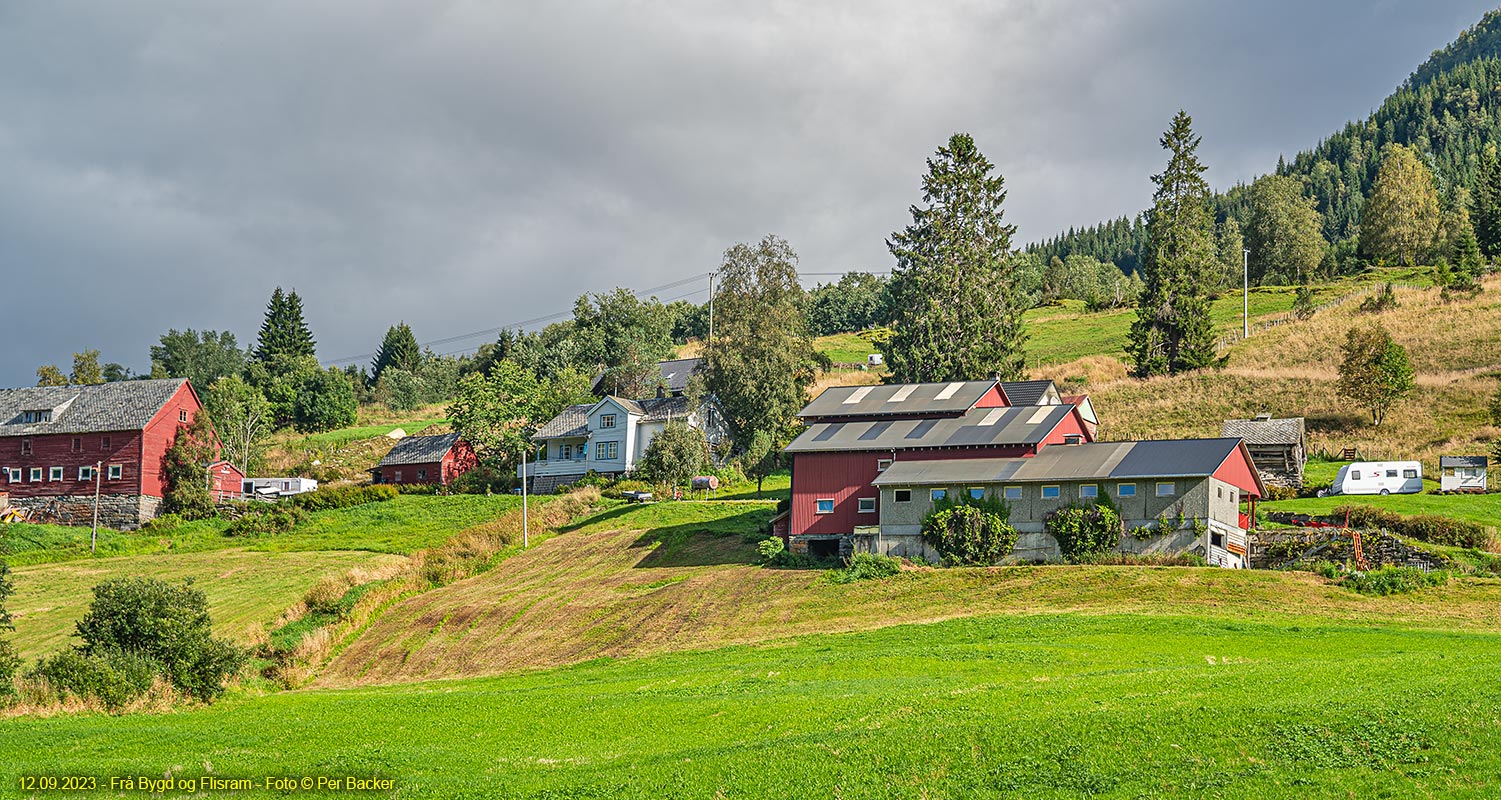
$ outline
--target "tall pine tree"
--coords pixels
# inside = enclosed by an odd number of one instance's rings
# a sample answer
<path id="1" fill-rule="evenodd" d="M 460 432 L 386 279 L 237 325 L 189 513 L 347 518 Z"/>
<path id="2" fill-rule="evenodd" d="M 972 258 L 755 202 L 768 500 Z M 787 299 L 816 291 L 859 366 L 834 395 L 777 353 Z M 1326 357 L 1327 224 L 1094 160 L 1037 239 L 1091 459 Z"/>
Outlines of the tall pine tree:
<path id="1" fill-rule="evenodd" d="M 893 336 L 882 348 L 895 382 L 928 382 L 999 377 L 1010 381 L 1025 376 L 1023 303 L 1009 254 L 1014 227 L 1003 223 L 1004 180 L 979 151 L 969 134 L 957 133 L 927 161 L 928 172 L 923 181 L 923 207 L 911 206 L 912 224 L 888 240 L 888 247 L 898 263 L 891 280 Z"/>
<path id="2" fill-rule="evenodd" d="M 388 329 L 373 363 L 369 381 L 372 386 L 378 381 L 383 371 L 389 367 L 415 374 L 421 366 L 422 354 L 420 347 L 409 325 L 403 321 Z"/>
<path id="3" fill-rule="evenodd" d="M 254 354 L 256 361 L 269 362 L 282 357 L 292 358 L 315 355 L 315 342 L 303 316 L 301 300 L 295 291 L 286 294 L 278 285 L 269 301 Z"/>
<path id="4" fill-rule="evenodd" d="M 1210 213 L 1208 184 L 1203 177 L 1205 168 L 1195 154 L 1201 139 L 1191 131 L 1192 119 L 1181 110 L 1159 142 L 1171 155 L 1165 172 L 1152 177 L 1157 187 L 1148 220 L 1148 243 L 1140 271 L 1145 284 L 1139 299 L 1137 317 L 1130 330 L 1128 350 L 1134 360 L 1136 376 L 1145 377 L 1207 367 L 1217 363 L 1205 286 L 1217 263 L 1214 219 Z"/>
<path id="5" fill-rule="evenodd" d="M 1496 146 L 1492 143 L 1486 145 L 1481 154 L 1472 197 L 1473 205 L 1472 222 L 1480 250 L 1486 257 L 1493 258 L 1501 254 L 1501 159 L 1498 155 Z"/>

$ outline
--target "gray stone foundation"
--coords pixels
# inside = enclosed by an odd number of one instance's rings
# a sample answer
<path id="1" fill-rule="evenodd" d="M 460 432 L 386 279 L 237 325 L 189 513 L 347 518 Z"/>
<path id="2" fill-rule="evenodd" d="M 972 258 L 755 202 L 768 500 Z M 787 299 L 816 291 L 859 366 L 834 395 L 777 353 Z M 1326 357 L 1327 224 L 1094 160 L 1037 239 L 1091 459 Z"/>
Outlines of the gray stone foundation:
<path id="1" fill-rule="evenodd" d="M 9 506 L 26 509 L 31 521 L 65 525 L 88 526 L 92 524 L 95 497 L 91 494 L 30 497 L 9 497 Z M 161 498 L 142 495 L 100 495 L 99 500 L 99 524 L 103 527 L 118 529 L 134 529 L 156 517 L 161 503 Z"/>

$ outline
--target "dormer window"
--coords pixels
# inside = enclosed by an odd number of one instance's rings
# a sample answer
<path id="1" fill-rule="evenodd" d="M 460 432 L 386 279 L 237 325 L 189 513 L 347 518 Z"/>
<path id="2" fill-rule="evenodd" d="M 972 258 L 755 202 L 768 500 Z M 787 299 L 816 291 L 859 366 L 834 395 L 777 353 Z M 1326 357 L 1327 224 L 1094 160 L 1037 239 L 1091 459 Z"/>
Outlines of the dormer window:
<path id="1" fill-rule="evenodd" d="M 601 428 L 607 429 L 614 428 L 616 424 L 616 415 L 612 414 L 605 414 L 600 417 Z"/>
<path id="2" fill-rule="evenodd" d="M 21 415 L 21 424 L 29 424 L 50 423 L 52 420 L 52 409 L 43 409 L 41 410 L 31 410 L 23 411 Z"/>

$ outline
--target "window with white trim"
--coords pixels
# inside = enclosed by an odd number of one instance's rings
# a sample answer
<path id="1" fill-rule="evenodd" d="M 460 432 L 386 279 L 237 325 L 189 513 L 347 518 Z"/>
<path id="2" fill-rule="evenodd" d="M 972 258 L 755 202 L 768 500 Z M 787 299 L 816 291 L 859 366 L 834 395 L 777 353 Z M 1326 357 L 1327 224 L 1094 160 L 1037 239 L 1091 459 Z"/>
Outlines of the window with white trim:
<path id="1" fill-rule="evenodd" d="M 1136 497 L 1136 485 L 1133 483 L 1119 483 L 1117 489 L 1118 497 Z"/>
<path id="2" fill-rule="evenodd" d="M 820 514 L 831 514 L 834 510 L 834 499 L 817 499 L 815 506 L 815 513 Z"/>
<path id="3" fill-rule="evenodd" d="M 20 468 L 9 468 L 7 471 L 7 478 L 10 483 L 21 483 L 23 478 L 23 470 Z"/>
<path id="4" fill-rule="evenodd" d="M 111 480 L 120 480 L 123 476 L 123 466 L 119 464 L 110 464 L 107 469 L 107 477 Z M 251 487 L 244 490 L 248 492 L 253 491 L 253 487 L 248 481 L 246 485 Z"/>
<path id="5" fill-rule="evenodd" d="M 29 481 L 35 483 L 43 481 L 43 469 L 40 467 L 31 467 L 29 474 Z"/>
<path id="6" fill-rule="evenodd" d="M 878 459 L 877 464 L 877 472 L 883 472 L 890 467 L 892 463 L 892 459 L 887 458 L 885 459 Z"/>
<path id="7" fill-rule="evenodd" d="M 48 478 L 50 482 L 62 481 L 64 476 L 64 468 L 60 466 L 49 467 Z"/>
<path id="8" fill-rule="evenodd" d="M 1174 496 L 1176 492 L 1176 486 L 1174 482 L 1156 482 L 1155 487 L 1155 496 L 1162 497 Z"/>
<path id="9" fill-rule="evenodd" d="M 1003 498 L 1006 500 L 1021 500 L 1023 496 L 1023 491 L 1021 486 L 1006 486 L 1003 491 Z"/>
<path id="10" fill-rule="evenodd" d="M 186 409 L 180 409 L 179 414 L 179 420 L 182 424 L 188 422 L 188 413 Z"/>
<path id="11" fill-rule="evenodd" d="M 1059 499 L 1061 496 L 1061 490 L 1059 485 L 1044 485 L 1041 490 L 1041 497 L 1044 499 Z"/>
<path id="12" fill-rule="evenodd" d="M 1079 495 L 1082 498 L 1094 498 L 1098 497 L 1098 484 L 1084 484 L 1080 486 Z"/>
<path id="13" fill-rule="evenodd" d="M 78 481 L 90 481 L 94 480 L 95 474 L 95 468 L 91 466 L 82 466 L 78 468 Z"/>
<path id="14" fill-rule="evenodd" d="M 403 472 L 400 470 L 395 470 L 394 475 L 393 482 L 402 482 L 403 476 Z"/>
<path id="15" fill-rule="evenodd" d="M 903 503 L 910 502 L 911 498 L 911 489 L 898 489 L 893 492 L 894 502 Z"/>
<path id="16" fill-rule="evenodd" d="M 858 498 L 858 513 L 867 514 L 876 512 L 876 498 L 871 497 L 867 498 Z"/>

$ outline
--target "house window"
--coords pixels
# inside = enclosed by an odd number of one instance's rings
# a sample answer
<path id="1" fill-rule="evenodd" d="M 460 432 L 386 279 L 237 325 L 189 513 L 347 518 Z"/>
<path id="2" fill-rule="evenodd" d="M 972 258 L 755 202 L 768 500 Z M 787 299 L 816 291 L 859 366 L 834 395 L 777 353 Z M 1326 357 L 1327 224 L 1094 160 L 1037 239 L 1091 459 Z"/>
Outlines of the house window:
<path id="1" fill-rule="evenodd" d="M 985 489 L 982 487 L 970 487 L 968 490 L 968 494 L 971 499 L 982 499 L 985 495 Z"/>
<path id="2" fill-rule="evenodd" d="M 876 498 L 858 498 L 858 513 L 876 513 Z"/>
<path id="3" fill-rule="evenodd" d="M 29 438 L 23 438 L 21 441 L 21 455 L 32 455 L 32 440 Z"/>
<path id="4" fill-rule="evenodd" d="M 1006 486 L 1003 491 L 1003 496 L 1005 500 L 1021 500 L 1023 495 L 1021 486 Z"/>
<path id="5" fill-rule="evenodd" d="M 571 444 L 563 443 L 565 444 L 560 444 L 559 449 L 560 458 L 565 460 L 572 459 L 573 455 L 573 448 Z"/>
<path id="6" fill-rule="evenodd" d="M 72 452 L 82 452 L 82 441 L 81 437 L 73 437 L 71 441 L 71 448 Z"/>
<path id="7" fill-rule="evenodd" d="M 94 480 L 95 474 L 94 468 L 89 466 L 83 466 L 78 468 L 78 481 L 90 481 Z"/>
<path id="8" fill-rule="evenodd" d="M 1219 532 L 1212 532 L 1210 535 L 1210 542 L 1212 546 L 1224 549 L 1225 544 L 1224 534 Z"/>
<path id="9" fill-rule="evenodd" d="M 54 482 L 63 480 L 64 470 L 62 466 L 57 466 L 53 467 L 50 467 L 48 477 L 49 481 Z"/>
<path id="10" fill-rule="evenodd" d="M 600 420 L 601 428 L 614 428 L 616 423 L 616 415 L 612 414 L 606 414 L 601 416 Z"/>
<path id="11" fill-rule="evenodd" d="M 946 489 L 932 489 L 930 492 L 930 500 L 936 502 L 946 499 L 947 493 Z"/>
<path id="12" fill-rule="evenodd" d="M 416 480 L 421 481 L 426 480 L 427 475 L 427 471 L 424 469 L 419 469 L 417 472 Z"/>
<path id="13" fill-rule="evenodd" d="M 1155 485 L 1155 495 L 1159 497 L 1175 496 L 1175 483 L 1171 482 L 1157 482 Z"/>
<path id="14" fill-rule="evenodd" d="M 34 483 L 43 481 L 43 469 L 40 467 L 31 467 L 29 475 L 29 481 Z"/>
<path id="15" fill-rule="evenodd" d="M 1118 485 L 1118 497 L 1132 497 L 1136 496 L 1136 485 L 1133 483 L 1122 483 Z"/>
<path id="16" fill-rule="evenodd" d="M 894 501 L 900 503 L 910 502 L 911 498 L 911 489 L 898 489 L 893 492 Z"/>
<path id="17" fill-rule="evenodd" d="M 892 459 L 879 459 L 877 463 L 877 472 L 883 472 L 890 467 L 892 463 Z"/>
<path id="18" fill-rule="evenodd" d="M 111 480 L 118 480 L 122 478 L 123 474 L 123 466 L 118 464 L 111 464 L 107 470 L 107 477 Z M 252 485 L 247 481 L 245 491 L 248 492 L 254 491 Z"/>
<path id="19" fill-rule="evenodd" d="M 107 451 L 111 449 L 112 441 L 110 436 L 101 436 L 101 450 Z"/>
<path id="20" fill-rule="evenodd" d="M 1418 473 L 1417 470 L 1409 469 L 1404 469 L 1402 473 L 1404 479 L 1413 479 L 1418 477 Z"/>
<path id="21" fill-rule="evenodd" d="M 816 508 L 815 510 L 817 514 L 831 514 L 834 510 L 834 499 L 818 499 L 816 502 Z"/>
<path id="22" fill-rule="evenodd" d="M 596 460 L 612 460 L 616 458 L 618 454 L 618 442 L 602 442 L 598 444 L 596 451 Z"/>
<path id="23" fill-rule="evenodd" d="M 1041 490 L 1041 495 L 1043 499 L 1058 499 L 1061 495 L 1060 487 L 1056 485 L 1050 486 L 1043 486 Z"/>
<path id="24" fill-rule="evenodd" d="M 179 412 L 179 420 L 182 424 L 188 422 L 188 413 L 186 409 L 181 409 Z"/>
<path id="25" fill-rule="evenodd" d="M 1095 484 L 1085 484 L 1080 486 L 1079 495 L 1082 498 L 1096 498 L 1098 495 L 1098 486 Z"/>
<path id="26" fill-rule="evenodd" d="M 7 478 L 10 483 L 18 483 L 22 482 L 23 474 L 23 470 L 20 468 L 9 468 L 7 471 Z"/>
<path id="27" fill-rule="evenodd" d="M 401 482 L 403 474 L 401 470 L 396 470 L 394 473 L 394 477 L 393 482 Z"/>
<path id="28" fill-rule="evenodd" d="M 49 423 L 52 419 L 52 414 L 51 410 L 32 410 L 30 411 L 24 411 L 21 416 L 21 424 Z"/>

